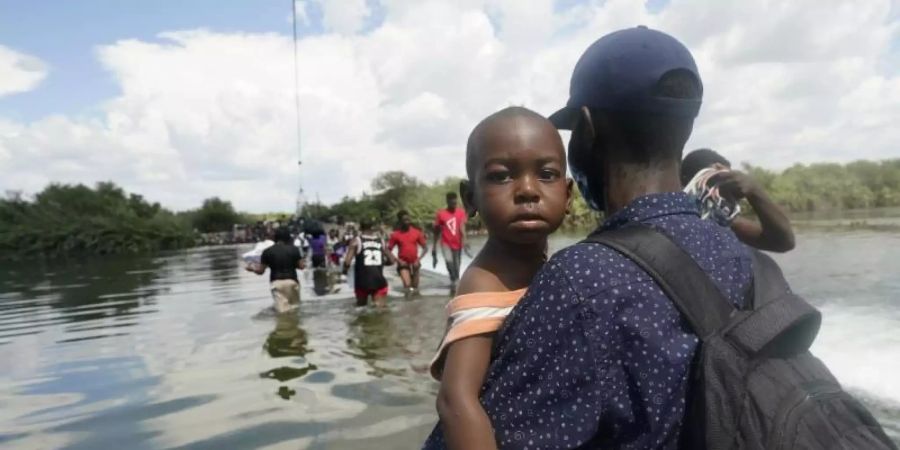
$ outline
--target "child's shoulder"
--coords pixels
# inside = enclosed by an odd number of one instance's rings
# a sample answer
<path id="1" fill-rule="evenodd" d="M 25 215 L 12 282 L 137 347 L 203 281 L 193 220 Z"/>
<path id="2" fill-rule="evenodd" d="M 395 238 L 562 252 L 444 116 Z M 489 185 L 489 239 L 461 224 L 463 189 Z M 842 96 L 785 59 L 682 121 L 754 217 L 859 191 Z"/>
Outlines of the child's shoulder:
<path id="1" fill-rule="evenodd" d="M 498 276 L 490 271 L 473 263 L 466 270 L 461 277 L 458 288 L 456 292 L 459 295 L 486 292 L 506 292 L 511 290 L 503 284 Z"/>

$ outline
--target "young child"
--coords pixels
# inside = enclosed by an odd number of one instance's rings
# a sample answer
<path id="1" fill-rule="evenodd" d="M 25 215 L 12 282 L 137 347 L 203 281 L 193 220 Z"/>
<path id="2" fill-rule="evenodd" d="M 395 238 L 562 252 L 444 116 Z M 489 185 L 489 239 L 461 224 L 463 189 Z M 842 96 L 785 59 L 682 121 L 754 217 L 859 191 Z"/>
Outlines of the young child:
<path id="1" fill-rule="evenodd" d="M 431 374 L 442 382 L 436 403 L 444 433 L 434 433 L 425 444 L 426 448 L 476 449 L 496 448 L 491 424 L 479 401 L 479 392 L 489 364 L 493 336 L 525 291 L 533 277 L 546 260 L 547 237 L 559 227 L 568 211 L 572 182 L 566 178 L 566 158 L 559 133 L 547 119 L 532 111 L 521 107 L 510 107 L 489 116 L 476 126 L 468 139 L 466 161 L 467 179 L 460 188 L 466 210 L 470 216 L 479 215 L 488 231 L 488 240 L 461 278 L 456 297 L 447 305 L 448 330 L 431 365 Z"/>

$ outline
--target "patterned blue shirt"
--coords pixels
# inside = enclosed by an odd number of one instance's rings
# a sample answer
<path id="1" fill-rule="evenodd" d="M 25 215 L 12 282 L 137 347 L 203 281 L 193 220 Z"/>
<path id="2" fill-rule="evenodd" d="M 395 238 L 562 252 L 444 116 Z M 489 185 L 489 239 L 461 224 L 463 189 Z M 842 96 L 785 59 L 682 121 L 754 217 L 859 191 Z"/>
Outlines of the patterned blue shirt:
<path id="1" fill-rule="evenodd" d="M 481 395 L 482 403 L 491 420 L 499 447 L 506 449 L 609 448 L 616 449 L 677 449 L 686 399 L 689 370 L 698 341 L 672 303 L 648 274 L 620 253 L 599 244 L 578 243 L 557 253 L 542 269 L 503 326 Z M 753 279 L 750 254 L 730 230 L 699 218 L 697 201 L 684 193 L 676 192 L 643 196 L 609 218 L 602 227 L 608 231 L 633 222 L 647 224 L 665 233 L 687 251 L 735 305 L 740 305 Z M 426 448 L 445 448 L 440 423 L 425 444 Z"/>

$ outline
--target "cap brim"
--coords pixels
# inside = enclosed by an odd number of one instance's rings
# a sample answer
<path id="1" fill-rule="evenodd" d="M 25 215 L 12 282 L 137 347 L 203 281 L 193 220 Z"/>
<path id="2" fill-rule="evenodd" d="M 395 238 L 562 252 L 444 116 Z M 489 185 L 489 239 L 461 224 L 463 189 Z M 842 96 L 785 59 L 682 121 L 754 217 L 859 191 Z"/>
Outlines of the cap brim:
<path id="1" fill-rule="evenodd" d="M 570 130 L 574 129 L 579 117 L 580 108 L 570 106 L 566 106 L 551 115 L 549 119 L 556 127 L 557 129 Z"/>

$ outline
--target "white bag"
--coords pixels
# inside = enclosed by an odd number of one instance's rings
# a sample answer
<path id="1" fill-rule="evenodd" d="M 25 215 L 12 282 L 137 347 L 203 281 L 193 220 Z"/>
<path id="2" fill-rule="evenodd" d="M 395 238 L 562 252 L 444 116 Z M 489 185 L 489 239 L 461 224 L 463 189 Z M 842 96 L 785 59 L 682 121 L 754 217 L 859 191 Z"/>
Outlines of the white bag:
<path id="1" fill-rule="evenodd" d="M 244 262 L 248 264 L 259 264 L 263 251 L 275 244 L 272 240 L 264 240 L 266 241 L 258 242 L 253 249 L 243 254 L 241 257 Z"/>

